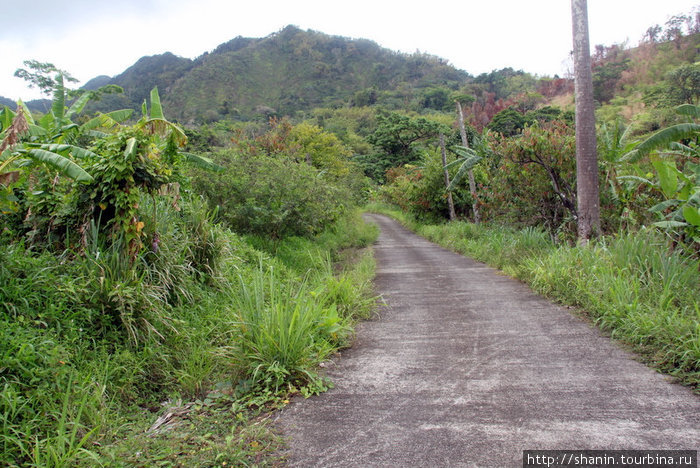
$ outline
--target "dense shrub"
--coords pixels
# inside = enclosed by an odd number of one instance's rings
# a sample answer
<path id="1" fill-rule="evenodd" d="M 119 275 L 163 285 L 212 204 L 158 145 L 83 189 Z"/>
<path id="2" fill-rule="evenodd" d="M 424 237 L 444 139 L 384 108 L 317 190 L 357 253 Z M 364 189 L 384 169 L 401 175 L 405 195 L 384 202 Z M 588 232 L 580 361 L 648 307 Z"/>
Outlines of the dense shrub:
<path id="1" fill-rule="evenodd" d="M 197 172 L 193 181 L 195 189 L 206 195 L 212 207 L 217 209 L 219 219 L 238 232 L 265 235 L 277 238 L 293 235 L 306 236 L 316 234 L 332 224 L 348 207 L 350 200 L 348 193 L 326 180 L 323 173 L 306 163 L 297 163 L 287 159 L 260 154 L 242 156 L 229 150 L 216 153 L 215 160 L 227 169 L 217 174 Z"/>
<path id="2" fill-rule="evenodd" d="M 406 165 L 402 167 L 393 168 L 387 171 L 387 183 L 382 187 L 380 194 L 385 201 L 397 205 L 419 218 L 425 220 L 435 220 L 448 219 L 449 213 L 443 168 L 441 157 L 436 151 L 425 153 L 419 165 Z M 466 182 L 463 181 L 452 193 L 455 209 L 458 215 L 465 215 L 471 211 L 471 197 Z M 455 175 L 457 168 L 453 168 L 450 172 L 451 176 Z"/>
<path id="3" fill-rule="evenodd" d="M 488 196 L 484 198 L 484 218 L 521 226 L 542 226 L 551 232 L 575 230 L 569 224 L 575 218 L 576 204 L 575 179 L 575 140 L 573 128 L 562 122 L 555 121 L 526 127 L 521 134 L 510 138 L 498 138 L 492 144 L 496 157 L 489 161 Z"/>

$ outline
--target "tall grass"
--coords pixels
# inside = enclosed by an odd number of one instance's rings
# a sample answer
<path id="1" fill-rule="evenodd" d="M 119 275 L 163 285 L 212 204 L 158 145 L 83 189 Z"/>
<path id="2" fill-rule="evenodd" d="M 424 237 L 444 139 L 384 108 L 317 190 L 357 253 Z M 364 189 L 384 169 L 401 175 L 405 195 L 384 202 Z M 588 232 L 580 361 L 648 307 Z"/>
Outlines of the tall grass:
<path id="1" fill-rule="evenodd" d="M 700 278 L 698 261 L 683 256 L 676 252 L 670 252 L 662 237 L 653 231 L 641 231 L 604 239 L 589 248 L 561 247 L 542 257 L 528 259 L 523 267 L 529 281 L 534 289 L 567 303 L 577 305 L 588 311 L 594 321 L 613 335 L 631 344 L 657 367 L 696 387 L 700 381 L 700 297 L 698 293 Z"/>
<path id="2" fill-rule="evenodd" d="M 239 371 L 254 383 L 261 383 L 277 392 L 286 382 L 304 385 L 315 382 L 318 376 L 312 370 L 338 347 L 349 331 L 348 324 L 339 317 L 335 304 L 325 305 L 318 299 L 318 295 L 304 279 L 297 284 L 284 284 L 274 268 L 265 269 L 262 263 L 251 282 L 240 281 L 240 293 L 233 297 L 232 321 L 230 325 L 232 346 L 230 356 Z"/>
<path id="3" fill-rule="evenodd" d="M 700 266 L 699 261 L 670 250 L 663 236 L 654 230 L 642 230 L 603 238 L 586 247 L 555 245 L 544 231 L 530 228 L 520 231 L 505 227 L 456 222 L 437 225 L 424 225 L 386 205 L 372 205 L 368 209 L 395 217 L 410 229 L 443 246 L 491 265 L 530 284 L 533 289 L 553 299 L 585 310 L 595 323 L 615 337 L 629 344 L 653 366 L 696 388 L 700 385 Z"/>
<path id="4" fill-rule="evenodd" d="M 155 417 L 162 401 L 198 401 L 219 386 L 236 387 L 236 375 L 249 380 L 245 392 L 306 387 L 306 394 L 321 390 L 325 384 L 314 368 L 329 353 L 348 342 L 351 322 L 367 308 L 373 271 L 371 255 L 363 255 L 360 262 L 344 262 L 343 249 L 370 242 L 377 229 L 364 226 L 356 215 L 315 239 L 280 239 L 262 253 L 239 236 L 212 223 L 212 217 L 198 198 L 179 201 L 179 212 L 170 202 L 141 200 L 146 231 L 158 234 L 143 240 L 148 247 L 135 258 L 127 258 L 118 238 L 106 243 L 96 225 L 88 234 L 87 248 L 82 252 L 51 253 L 27 250 L 21 242 L 0 245 L 0 466 L 95 466 L 154 465 L 168 460 L 174 463 L 182 457 L 183 449 L 162 438 L 157 443 L 166 455 L 157 455 L 148 448 L 157 441 L 142 436 Z M 219 446 L 228 448 L 231 434 L 222 433 Z M 201 457 L 205 466 L 212 466 L 213 458 Z M 232 445 L 246 447 L 250 441 L 243 440 Z M 258 456 L 245 449 L 240 456 Z"/>

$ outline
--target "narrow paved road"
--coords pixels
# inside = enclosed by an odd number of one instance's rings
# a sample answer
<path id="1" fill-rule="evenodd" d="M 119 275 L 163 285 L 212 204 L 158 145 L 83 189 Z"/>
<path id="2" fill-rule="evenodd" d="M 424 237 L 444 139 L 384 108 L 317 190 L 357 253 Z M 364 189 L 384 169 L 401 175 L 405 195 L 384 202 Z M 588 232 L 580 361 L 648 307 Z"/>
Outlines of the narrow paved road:
<path id="1" fill-rule="evenodd" d="M 524 449 L 673 449 L 696 450 L 700 448 L 700 398 L 686 388 L 671 383 L 665 377 L 645 367 L 587 323 L 535 294 L 526 286 L 482 264 L 443 249 L 403 229 L 395 221 L 380 215 L 368 215 L 382 230 L 375 248 L 378 265 L 376 286 L 386 303 L 378 319 L 360 325 L 355 345 L 328 368 L 336 388 L 315 398 L 296 400 L 282 412 L 276 422 L 289 438 L 291 467 L 347 467 L 520 467 Z"/>

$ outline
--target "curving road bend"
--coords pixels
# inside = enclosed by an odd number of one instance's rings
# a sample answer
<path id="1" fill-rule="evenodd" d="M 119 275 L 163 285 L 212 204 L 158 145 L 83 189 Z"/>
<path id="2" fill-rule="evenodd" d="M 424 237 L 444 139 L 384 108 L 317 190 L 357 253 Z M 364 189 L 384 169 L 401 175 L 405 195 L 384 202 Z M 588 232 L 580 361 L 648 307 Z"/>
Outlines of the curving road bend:
<path id="1" fill-rule="evenodd" d="M 412 234 L 390 218 L 380 215 L 365 215 L 382 230 L 374 249 L 377 261 L 376 289 L 385 301 L 378 319 L 360 324 L 354 346 L 327 368 L 336 388 L 308 400 L 297 399 L 277 416 L 276 424 L 289 439 L 288 465 L 300 467 L 522 467 L 523 450 L 538 449 L 669 449 L 700 450 L 700 397 L 644 366 L 586 322 L 537 295 L 525 285 L 471 259 L 455 254 Z"/>

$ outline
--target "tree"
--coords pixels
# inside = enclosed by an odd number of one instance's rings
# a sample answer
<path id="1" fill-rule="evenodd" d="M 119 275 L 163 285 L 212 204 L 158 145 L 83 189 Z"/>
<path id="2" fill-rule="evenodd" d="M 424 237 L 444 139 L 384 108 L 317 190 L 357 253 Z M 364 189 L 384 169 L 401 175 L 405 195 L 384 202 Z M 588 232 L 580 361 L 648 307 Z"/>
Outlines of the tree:
<path id="1" fill-rule="evenodd" d="M 685 15 L 675 15 L 669 19 L 666 23 L 665 39 L 674 41 L 676 49 L 680 50 L 681 46 L 681 40 L 683 36 L 683 25 L 689 22 L 691 18 Z"/>
<path id="2" fill-rule="evenodd" d="M 418 161 L 421 155 L 419 143 L 430 139 L 437 138 L 441 132 L 448 133 L 450 128 L 422 117 L 411 117 L 394 112 L 380 111 L 377 115 L 377 129 L 368 137 L 368 141 L 382 153 L 375 156 L 374 164 L 378 166 L 382 175 L 387 169 Z M 371 175 L 365 167 L 365 171 L 371 177 L 376 177 L 377 169 Z"/>
<path id="3" fill-rule="evenodd" d="M 576 149 L 577 199 L 578 203 L 577 218 L 579 242 L 585 243 L 592 237 L 597 236 L 600 230 L 600 208 L 598 180 L 597 148 L 590 52 L 587 11 L 587 0 L 572 0 L 572 13 L 574 56 L 576 112 Z"/>
<path id="4" fill-rule="evenodd" d="M 448 89 L 440 87 L 432 87 L 425 90 L 420 100 L 420 107 L 438 110 L 443 110 L 451 105 L 449 102 L 450 92 Z"/>
<path id="5" fill-rule="evenodd" d="M 477 225 L 480 221 L 480 216 L 478 206 L 478 202 L 476 190 L 476 185 L 472 169 L 470 166 L 467 170 L 468 172 L 470 191 L 472 199 L 472 209 L 474 217 L 474 221 Z M 458 116 L 458 121 L 462 146 L 466 149 L 469 147 L 464 120 L 464 116 L 461 102 L 458 97 L 456 100 L 455 98 Z"/>
<path id="6" fill-rule="evenodd" d="M 700 65 L 696 64 L 685 64 L 669 72 L 666 78 L 667 83 L 669 84 L 668 93 L 671 101 L 677 104 L 695 104 L 700 98 Z"/>
<path id="7" fill-rule="evenodd" d="M 487 127 L 487 128 L 504 136 L 511 137 L 520 133 L 524 128 L 528 122 L 528 121 L 524 115 L 511 107 L 510 107 L 497 113 Z"/>
<path id="8" fill-rule="evenodd" d="M 608 61 L 597 64 L 595 72 L 592 77 L 593 83 L 593 91 L 594 99 L 600 102 L 609 102 L 615 95 L 617 86 L 622 76 L 622 74 L 629 66 L 630 58 L 625 58 L 618 61 Z"/>
<path id="9" fill-rule="evenodd" d="M 449 191 L 450 185 L 449 174 L 447 166 L 446 150 L 445 145 L 444 134 L 440 133 L 439 140 L 445 183 L 445 187 L 447 191 L 447 197 L 450 220 L 453 221 L 456 219 L 456 215 L 455 211 L 453 198 L 451 189 Z"/>
<path id="10" fill-rule="evenodd" d="M 27 60 L 22 63 L 28 68 L 20 68 L 15 71 L 14 76 L 23 79 L 28 82 L 28 86 L 31 88 L 37 87 L 44 95 L 51 95 L 59 84 L 58 77 L 61 76 L 60 86 L 63 87 L 64 80 L 70 82 L 78 82 L 78 80 L 65 71 L 57 68 L 54 64 L 40 62 L 36 60 Z"/>
<path id="11" fill-rule="evenodd" d="M 649 27 L 646 32 L 643 40 L 653 44 L 658 42 L 660 36 L 662 31 L 662 27 L 657 24 L 656 25 Z"/>
<path id="12" fill-rule="evenodd" d="M 487 217 L 492 209 L 491 217 L 504 218 L 509 222 L 521 225 L 544 225 L 551 233 L 568 231 L 566 224 L 577 218 L 577 209 L 575 183 L 575 163 L 574 159 L 576 140 L 573 129 L 560 120 L 541 124 L 537 123 L 525 128 L 520 136 L 507 138 L 501 135 L 492 143 L 493 150 L 499 157 L 490 157 L 496 164 L 492 166 L 489 183 L 491 195 L 486 207 Z"/>

